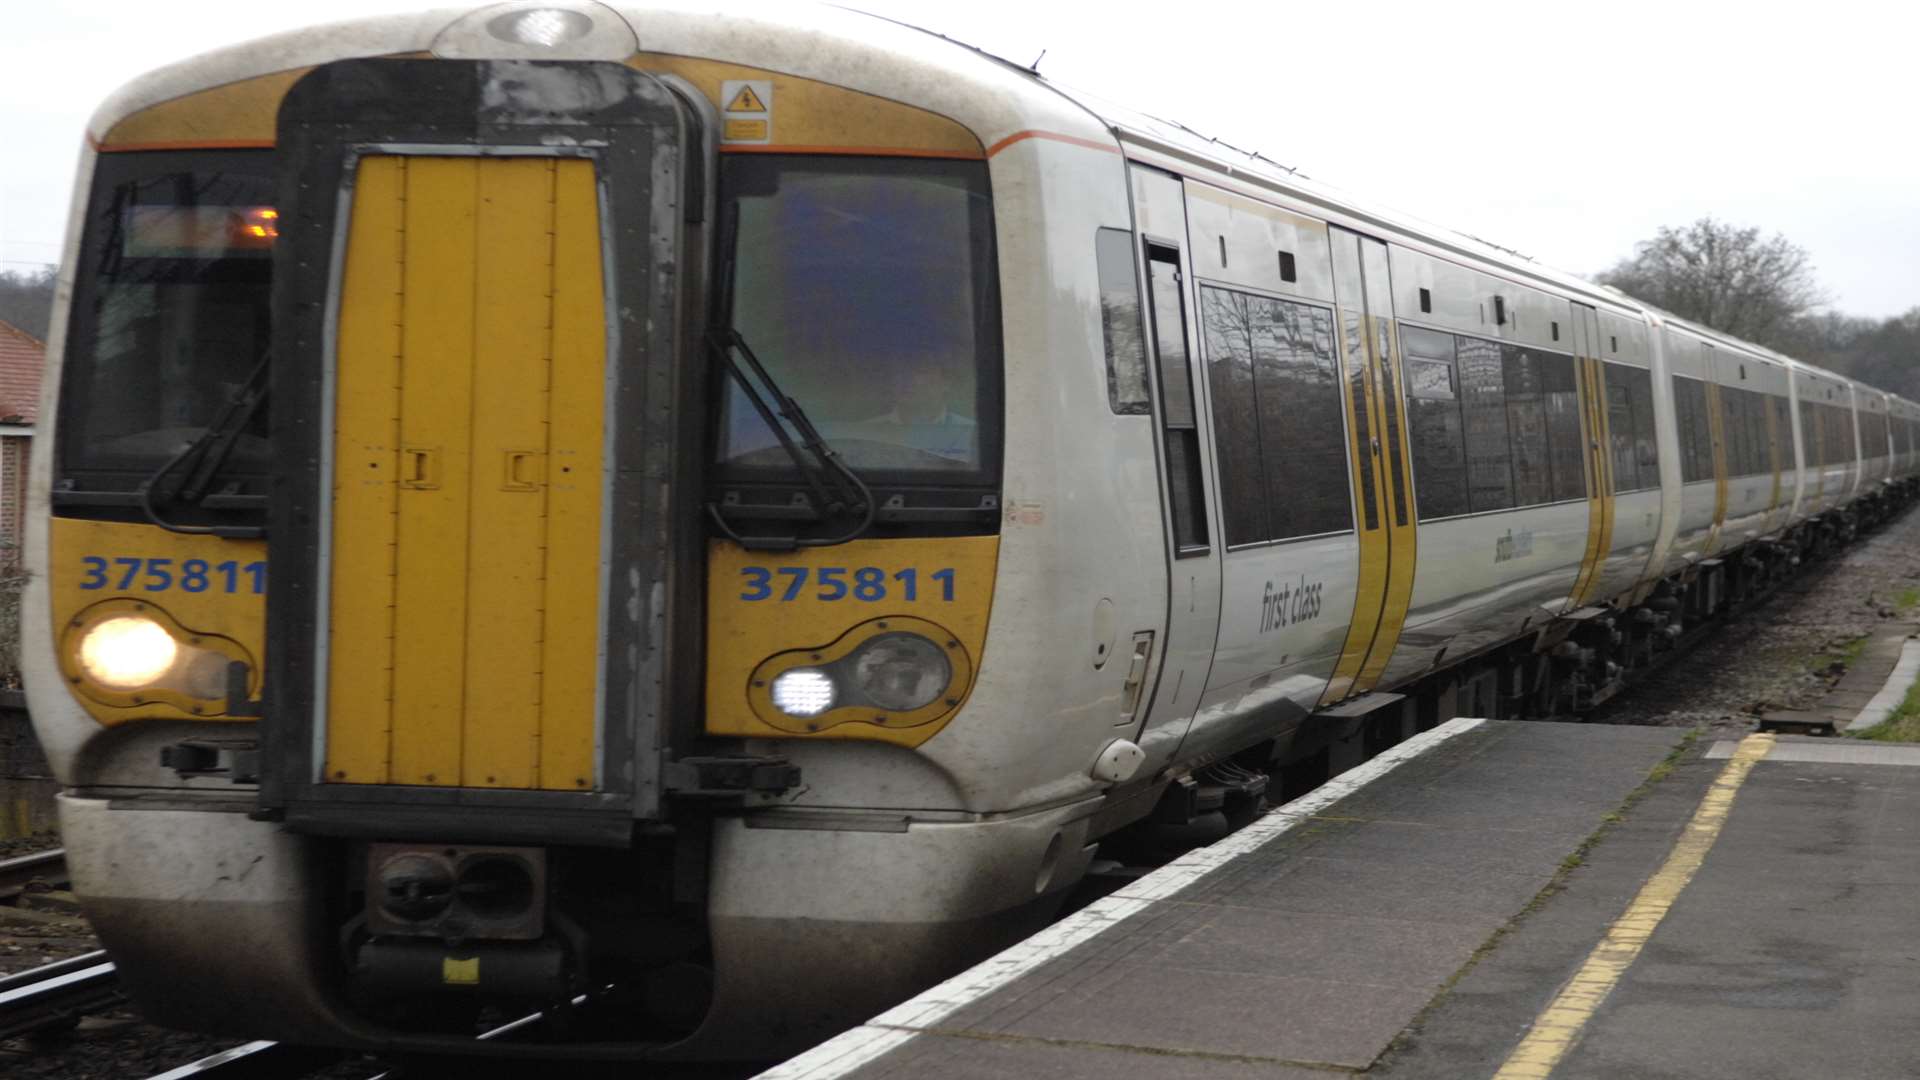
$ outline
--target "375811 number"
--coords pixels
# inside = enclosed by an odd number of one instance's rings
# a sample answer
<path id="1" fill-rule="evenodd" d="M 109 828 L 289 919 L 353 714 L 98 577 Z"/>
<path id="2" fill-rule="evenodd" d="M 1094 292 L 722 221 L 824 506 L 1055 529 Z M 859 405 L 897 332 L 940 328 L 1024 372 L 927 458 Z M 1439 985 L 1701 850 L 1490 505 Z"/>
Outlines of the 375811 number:
<path id="1" fill-rule="evenodd" d="M 85 573 L 78 587 L 90 591 L 112 587 L 118 591 L 163 592 L 176 589 L 190 593 L 208 592 L 265 594 L 267 563 L 263 560 L 244 563 L 232 560 L 215 563 L 200 559 L 187 559 L 85 556 L 81 559 Z"/>
<path id="2" fill-rule="evenodd" d="M 922 575 L 917 568 L 906 568 L 889 575 L 879 567 L 821 567 L 817 568 L 786 566 L 774 568 L 748 566 L 741 569 L 744 585 L 739 600 L 790 602 L 803 597 L 811 577 L 814 588 L 812 598 L 829 602 L 849 599 L 871 603 L 897 597 L 907 602 L 918 601 L 922 585 Z M 944 568 L 924 575 L 930 590 L 937 585 L 940 601 L 953 602 L 955 592 L 955 570 Z"/>

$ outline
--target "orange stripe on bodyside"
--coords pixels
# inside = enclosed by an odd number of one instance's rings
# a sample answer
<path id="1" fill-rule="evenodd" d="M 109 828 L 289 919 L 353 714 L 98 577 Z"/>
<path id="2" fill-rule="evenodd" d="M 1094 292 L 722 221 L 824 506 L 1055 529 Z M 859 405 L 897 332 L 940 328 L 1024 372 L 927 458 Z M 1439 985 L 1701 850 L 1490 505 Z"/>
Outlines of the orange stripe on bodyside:
<path id="1" fill-rule="evenodd" d="M 183 150 L 262 149 L 271 149 L 276 145 L 275 140 L 245 140 L 223 139 L 162 141 L 105 145 L 90 133 L 86 137 L 91 148 L 100 153 Z"/>
<path id="2" fill-rule="evenodd" d="M 1012 145 L 1028 139 L 1040 139 L 1060 142 L 1085 148 L 1116 154 L 1120 152 L 1117 145 L 1041 130 L 1023 130 L 1001 139 L 986 149 L 985 156 L 990 158 Z"/>
<path id="3" fill-rule="evenodd" d="M 719 147 L 722 154 L 751 153 L 766 153 L 898 157 L 962 160 L 981 160 L 986 156 L 978 151 L 897 147 L 881 147 L 813 145 L 739 144 L 727 144 Z"/>

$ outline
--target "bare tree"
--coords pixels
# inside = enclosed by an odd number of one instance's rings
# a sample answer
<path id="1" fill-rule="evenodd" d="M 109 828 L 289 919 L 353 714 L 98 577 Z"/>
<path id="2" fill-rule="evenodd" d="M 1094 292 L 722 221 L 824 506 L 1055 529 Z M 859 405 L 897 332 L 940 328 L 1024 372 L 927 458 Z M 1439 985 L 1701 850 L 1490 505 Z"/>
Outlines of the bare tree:
<path id="1" fill-rule="evenodd" d="M 1827 301 L 1818 287 L 1808 253 L 1779 234 L 1763 238 L 1758 228 L 1741 228 L 1706 217 L 1682 228 L 1662 227 L 1654 237 L 1637 245 L 1633 254 L 1599 276 L 1600 282 L 1685 318 L 1760 344 L 1786 349 L 1803 341 L 1795 326 Z"/>
<path id="2" fill-rule="evenodd" d="M 52 267 L 39 272 L 22 272 L 0 271 L 0 319 L 42 340 L 46 337 L 53 304 L 55 273 Z"/>

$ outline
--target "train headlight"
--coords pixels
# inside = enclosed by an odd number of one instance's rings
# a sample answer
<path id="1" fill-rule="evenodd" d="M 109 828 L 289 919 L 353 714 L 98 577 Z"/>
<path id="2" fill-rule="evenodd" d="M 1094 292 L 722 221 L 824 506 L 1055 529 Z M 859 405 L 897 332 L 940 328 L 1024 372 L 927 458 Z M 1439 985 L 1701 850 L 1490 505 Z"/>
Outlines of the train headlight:
<path id="1" fill-rule="evenodd" d="M 106 619 L 88 628 L 79 644 L 79 662 L 87 677 L 105 687 L 116 690 L 133 690 L 155 684 L 172 668 L 179 655 L 179 645 L 170 633 L 157 621 L 141 615 L 122 615 Z"/>
<path id="2" fill-rule="evenodd" d="M 61 648 L 61 670 L 74 690 L 100 704 L 115 707 L 169 705 L 194 716 L 223 715 L 233 696 L 243 689 L 250 700 L 260 681 L 252 654 L 232 638 L 183 627 L 171 614 L 152 602 L 114 597 L 77 613 L 67 624 Z"/>
<path id="3" fill-rule="evenodd" d="M 962 705 L 973 683 L 974 663 L 959 638 L 937 624 L 917 617 L 888 615 L 853 626 L 834 641 L 767 656 L 754 670 L 746 688 L 747 703 L 757 718 L 770 727 L 796 735 L 817 735 L 851 722 L 901 730 L 935 723 Z"/>
<path id="4" fill-rule="evenodd" d="M 775 707 L 791 716 L 802 717 L 816 716 L 832 707 L 837 695 L 835 684 L 831 676 L 821 670 L 810 668 L 800 668 L 785 672 L 774 679 L 771 686 L 772 699 Z"/>
<path id="5" fill-rule="evenodd" d="M 924 707 L 943 695 L 952 681 L 953 669 L 943 649 L 935 642 L 918 634 L 906 632 L 889 632 L 871 638 L 853 652 L 847 663 L 857 695 L 881 708 L 897 712 L 906 712 Z"/>

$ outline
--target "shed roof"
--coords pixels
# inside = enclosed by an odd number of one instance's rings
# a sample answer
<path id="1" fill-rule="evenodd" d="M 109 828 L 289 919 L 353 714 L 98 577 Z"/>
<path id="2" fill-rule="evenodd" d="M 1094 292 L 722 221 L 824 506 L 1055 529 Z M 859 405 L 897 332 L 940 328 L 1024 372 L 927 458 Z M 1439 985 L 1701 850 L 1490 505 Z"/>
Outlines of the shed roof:
<path id="1" fill-rule="evenodd" d="M 43 342 L 10 323 L 0 320 L 0 424 L 32 424 L 36 421 L 46 349 Z"/>

